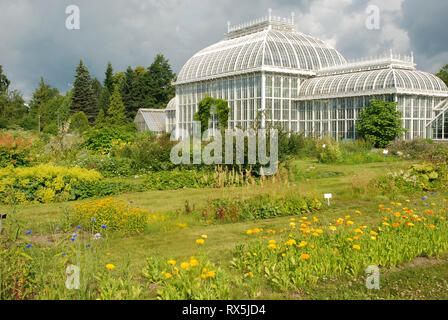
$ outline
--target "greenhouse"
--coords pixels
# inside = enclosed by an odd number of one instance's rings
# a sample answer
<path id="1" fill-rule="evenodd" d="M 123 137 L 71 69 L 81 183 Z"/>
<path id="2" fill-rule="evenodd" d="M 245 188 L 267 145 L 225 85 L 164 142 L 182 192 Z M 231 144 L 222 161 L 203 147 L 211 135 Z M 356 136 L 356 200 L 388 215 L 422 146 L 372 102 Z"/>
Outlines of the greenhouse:
<path id="1" fill-rule="evenodd" d="M 225 39 L 198 52 L 182 68 L 175 83 L 176 96 L 170 103 L 167 110 L 171 110 L 170 122 L 165 131 L 170 132 L 173 128 L 182 129 L 175 132 L 179 138 L 192 132 L 193 119 L 199 102 L 207 95 L 227 100 L 230 109 L 229 128 L 249 128 L 258 120 L 264 128 L 270 124 L 281 127 L 285 130 L 316 136 L 330 134 L 336 139 L 353 139 L 357 138 L 356 125 L 361 109 L 369 105 L 370 100 L 377 99 L 397 102 L 402 115 L 403 126 L 408 130 L 403 138 L 410 139 L 418 137 L 440 139 L 448 139 L 448 92 L 447 86 L 434 75 L 416 70 L 413 55 L 401 56 L 390 53 L 382 57 L 349 62 L 334 48 L 323 41 L 297 31 L 293 16 L 289 19 L 273 17 L 270 11 L 267 17 L 235 26 L 228 25 L 228 31 Z"/>

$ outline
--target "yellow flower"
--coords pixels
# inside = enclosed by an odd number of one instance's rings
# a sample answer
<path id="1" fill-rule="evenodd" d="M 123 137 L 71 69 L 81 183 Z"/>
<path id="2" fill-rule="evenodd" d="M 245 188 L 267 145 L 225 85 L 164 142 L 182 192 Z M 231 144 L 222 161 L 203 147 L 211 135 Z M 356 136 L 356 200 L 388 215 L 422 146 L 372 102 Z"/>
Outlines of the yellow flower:
<path id="1" fill-rule="evenodd" d="M 291 239 L 287 241 L 286 244 L 287 245 L 292 246 L 297 244 L 296 240 L 292 239 Z"/>
<path id="2" fill-rule="evenodd" d="M 249 276 L 252 277 L 254 276 L 253 272 L 249 272 Z"/>
<path id="3" fill-rule="evenodd" d="M 276 244 L 269 244 L 268 247 L 272 249 L 277 249 L 277 248 Z"/>
<path id="4" fill-rule="evenodd" d="M 206 278 L 206 274 L 201 274 L 201 279 L 205 279 Z"/>
<path id="5" fill-rule="evenodd" d="M 201 235 L 202 239 L 207 239 L 209 237 L 206 235 L 202 235 L 202 237 Z"/>
<path id="6" fill-rule="evenodd" d="M 362 214 L 362 212 L 358 210 L 354 212 L 357 214 L 360 215 Z"/>
<path id="7" fill-rule="evenodd" d="M 199 261 L 195 259 L 191 260 L 190 263 L 191 267 L 195 267 L 199 265 Z"/>
<path id="8" fill-rule="evenodd" d="M 379 234 L 377 232 L 373 231 L 371 231 L 370 234 L 372 236 L 376 236 Z"/>
<path id="9" fill-rule="evenodd" d="M 361 248 L 359 245 L 355 245 L 354 244 L 353 249 L 358 250 L 362 249 Z"/>
<path id="10" fill-rule="evenodd" d="M 207 272 L 206 277 L 209 278 L 214 278 L 216 275 L 216 273 L 212 271 L 208 271 L 210 272 Z"/>
<path id="11" fill-rule="evenodd" d="M 202 271 L 204 273 L 206 273 L 208 271 L 207 268 L 203 268 Z"/>
<path id="12" fill-rule="evenodd" d="M 197 239 L 196 242 L 196 244 L 201 245 L 203 245 L 205 243 L 204 239 Z"/>
<path id="13" fill-rule="evenodd" d="M 176 263 L 176 261 L 174 260 L 171 260 L 167 261 L 168 266 L 169 265 L 173 265 L 173 267 Z"/>
<path id="14" fill-rule="evenodd" d="M 334 226 L 330 226 L 329 228 L 331 231 L 335 231 L 338 229 Z"/>
<path id="15" fill-rule="evenodd" d="M 302 248 L 306 246 L 307 244 L 307 242 L 305 241 L 301 241 L 299 245 L 297 246 L 301 248 Z"/>
<path id="16" fill-rule="evenodd" d="M 310 255 L 306 254 L 302 254 L 301 257 L 301 259 L 306 260 L 310 259 Z"/>
<path id="17" fill-rule="evenodd" d="M 353 240 L 354 239 L 350 238 L 345 239 L 349 242 L 353 242 Z"/>
<path id="18" fill-rule="evenodd" d="M 361 229 L 357 229 L 356 228 L 355 233 L 363 234 L 363 231 Z"/>
<path id="19" fill-rule="evenodd" d="M 115 265 L 111 264 L 107 264 L 106 267 L 107 269 L 111 271 L 115 269 L 116 268 Z"/>
<path id="20" fill-rule="evenodd" d="M 190 263 L 185 262 L 180 265 L 180 266 L 182 269 L 186 269 L 190 267 Z"/>
<path id="21" fill-rule="evenodd" d="M 164 274 L 166 278 L 167 279 L 173 278 L 171 277 L 173 276 L 169 273 L 166 273 Z"/>

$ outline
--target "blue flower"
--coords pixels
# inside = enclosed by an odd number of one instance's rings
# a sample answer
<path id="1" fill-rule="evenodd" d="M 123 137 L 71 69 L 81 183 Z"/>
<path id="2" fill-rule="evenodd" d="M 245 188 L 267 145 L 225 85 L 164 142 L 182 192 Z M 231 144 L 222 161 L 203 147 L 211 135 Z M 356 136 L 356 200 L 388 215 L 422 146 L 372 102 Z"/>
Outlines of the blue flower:
<path id="1" fill-rule="evenodd" d="M 94 222 L 97 220 L 94 218 L 92 218 L 91 221 Z"/>
<path id="2" fill-rule="evenodd" d="M 26 232 L 27 235 L 29 235 L 33 232 L 31 231 Z"/>
<path id="3" fill-rule="evenodd" d="M 416 206 L 419 204 L 415 203 L 413 204 Z"/>
<path id="4" fill-rule="evenodd" d="M 424 201 L 425 201 L 429 198 L 426 196 L 421 199 Z"/>
<path id="5" fill-rule="evenodd" d="M 60 227 L 61 226 L 57 225 L 57 229 L 60 229 Z"/>
<path id="6" fill-rule="evenodd" d="M 75 233 L 73 234 L 72 235 L 73 239 L 74 238 L 78 237 L 78 235 L 79 234 Z"/>
<path id="7" fill-rule="evenodd" d="M 431 195 L 435 195 L 435 192 L 432 192 Z"/>
<path id="8" fill-rule="evenodd" d="M 81 226 L 77 226 L 77 229 L 81 229 L 82 227 Z"/>
<path id="9" fill-rule="evenodd" d="M 108 227 L 106 225 L 102 225 L 101 228 L 106 229 Z"/>
<path id="10" fill-rule="evenodd" d="M 62 256 L 66 256 L 68 254 L 66 253 L 62 253 Z"/>
<path id="11" fill-rule="evenodd" d="M 71 241 L 74 242 L 75 240 L 75 238 L 71 238 Z"/>
<path id="12" fill-rule="evenodd" d="M 29 244 L 25 247 L 27 248 L 31 248 L 32 246 L 32 244 Z"/>
<path id="13" fill-rule="evenodd" d="M 88 246 L 87 244 L 87 248 L 91 248 L 91 247 L 90 243 Z"/>

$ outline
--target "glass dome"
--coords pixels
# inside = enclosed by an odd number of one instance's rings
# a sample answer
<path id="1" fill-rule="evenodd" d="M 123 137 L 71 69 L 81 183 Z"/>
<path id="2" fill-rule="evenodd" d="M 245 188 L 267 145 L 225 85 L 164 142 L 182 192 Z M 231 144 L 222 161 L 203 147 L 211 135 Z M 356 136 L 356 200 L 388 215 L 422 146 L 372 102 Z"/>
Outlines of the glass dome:
<path id="1" fill-rule="evenodd" d="M 344 57 L 336 50 L 323 41 L 296 31 L 292 28 L 277 29 L 272 27 L 240 35 L 234 38 L 229 38 L 202 50 L 193 56 L 184 66 L 179 74 L 177 84 L 204 80 L 218 76 L 229 74 L 229 75 L 249 70 L 257 70 L 263 67 L 269 67 L 291 69 L 306 71 L 315 71 L 328 67 L 339 66 L 346 63 Z"/>
<path id="2" fill-rule="evenodd" d="M 448 96 L 448 89 L 441 79 L 429 73 L 413 70 L 405 70 L 388 68 L 388 69 L 350 73 L 338 75 L 321 77 L 311 79 L 304 81 L 300 89 L 299 98 L 309 98 L 321 96 L 328 96 L 351 95 L 369 91 L 373 91 L 380 93 L 387 91 L 395 92 L 400 91 L 425 92 L 438 92 Z"/>

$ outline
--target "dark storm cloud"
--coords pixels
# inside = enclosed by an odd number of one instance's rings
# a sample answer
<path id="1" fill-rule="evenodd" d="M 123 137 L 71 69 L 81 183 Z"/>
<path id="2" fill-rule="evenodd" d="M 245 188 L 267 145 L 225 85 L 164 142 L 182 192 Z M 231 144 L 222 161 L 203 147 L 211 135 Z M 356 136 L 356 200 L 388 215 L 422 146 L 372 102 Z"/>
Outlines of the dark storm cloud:
<path id="1" fill-rule="evenodd" d="M 420 62 L 420 66 L 435 72 L 441 66 L 448 63 L 448 21 L 447 17 L 448 11 L 448 1 L 444 0 L 432 0 L 428 1 L 414 0 L 405 0 L 402 6 L 403 17 L 400 23 L 403 29 L 408 31 L 411 46 Z"/>
<path id="2" fill-rule="evenodd" d="M 0 5 L 0 63 L 13 83 L 13 87 L 20 90 L 29 98 L 42 75 L 47 82 L 63 91 L 70 88 L 69 83 L 73 82 L 74 69 L 82 57 L 93 75 L 102 80 L 107 62 L 111 61 L 116 71 L 123 70 L 128 66 L 149 66 L 158 52 L 164 54 L 170 61 L 175 72 L 179 72 L 183 64 L 197 51 L 222 39 L 227 29 L 227 20 L 235 24 L 267 15 L 268 8 L 272 8 L 275 16 L 289 17 L 295 11 L 298 30 L 328 41 L 349 58 L 372 55 L 387 51 L 390 47 L 399 52 L 409 52 L 413 46 L 417 56 L 425 61 L 419 65 L 433 72 L 443 60 L 448 63 L 446 33 L 440 30 L 447 29 L 446 22 L 441 19 L 441 13 L 448 11 L 446 1 L 430 0 L 439 6 L 431 11 L 432 4 L 419 5 L 419 1 L 405 1 L 400 9 L 401 0 L 261 0 L 257 1 L 231 0 L 224 1 L 206 0 L 138 0 L 117 1 L 94 0 L 1 0 Z M 381 31 L 369 31 L 364 26 L 367 5 L 373 1 L 381 8 L 383 22 Z M 78 5 L 81 11 L 81 30 L 68 31 L 65 27 L 65 8 L 70 4 Z"/>

